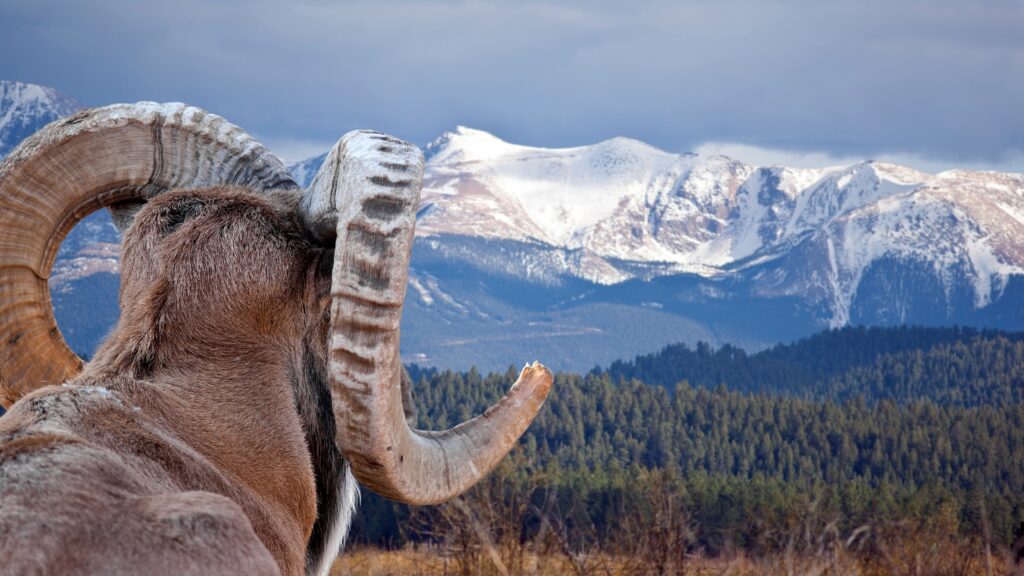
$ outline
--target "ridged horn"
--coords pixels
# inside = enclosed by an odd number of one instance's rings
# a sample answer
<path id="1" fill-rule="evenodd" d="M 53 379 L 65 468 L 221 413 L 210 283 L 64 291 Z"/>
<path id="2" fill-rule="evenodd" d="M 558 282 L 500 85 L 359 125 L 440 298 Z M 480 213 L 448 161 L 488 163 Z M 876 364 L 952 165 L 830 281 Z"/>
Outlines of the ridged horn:
<path id="1" fill-rule="evenodd" d="M 220 117 L 183 104 L 143 103 L 93 108 L 52 123 L 19 145 L 0 166 L 0 401 L 6 408 L 26 393 L 40 386 L 62 382 L 78 373 L 83 363 L 67 346 L 55 322 L 47 281 L 60 243 L 77 222 L 95 210 L 121 204 L 121 217 L 130 217 L 131 207 L 168 189 L 233 184 L 259 189 L 297 187 L 280 160 L 240 129 Z"/>
<path id="2" fill-rule="evenodd" d="M 334 147 L 304 197 L 301 210 L 312 231 L 324 237 L 337 234 L 333 269 L 329 374 L 338 445 L 361 483 L 379 494 L 405 503 L 421 505 L 442 502 L 467 490 L 499 463 L 534 419 L 551 388 L 551 372 L 537 363 L 526 367 L 507 395 L 482 415 L 443 432 L 412 430 L 403 411 L 402 368 L 399 355 L 399 331 L 423 172 L 423 155 L 417 147 L 381 133 L 361 131 L 348 134 Z"/>

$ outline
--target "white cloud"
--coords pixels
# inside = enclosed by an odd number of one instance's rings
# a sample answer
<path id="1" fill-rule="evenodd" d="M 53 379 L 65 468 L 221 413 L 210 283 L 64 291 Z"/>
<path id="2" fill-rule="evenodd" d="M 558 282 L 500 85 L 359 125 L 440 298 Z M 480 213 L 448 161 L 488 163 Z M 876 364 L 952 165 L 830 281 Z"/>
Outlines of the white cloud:
<path id="1" fill-rule="evenodd" d="M 996 162 L 986 162 L 947 160 L 929 158 L 918 155 L 902 153 L 879 153 L 867 157 L 830 154 L 826 152 L 777 149 L 730 142 L 707 142 L 697 147 L 694 151 L 702 155 L 723 155 L 753 165 L 761 166 L 780 165 L 804 168 L 821 168 L 848 165 L 868 160 L 872 160 L 908 166 L 933 174 L 949 169 L 992 170 L 1011 172 L 1024 172 L 1024 153 L 1009 155 Z"/>

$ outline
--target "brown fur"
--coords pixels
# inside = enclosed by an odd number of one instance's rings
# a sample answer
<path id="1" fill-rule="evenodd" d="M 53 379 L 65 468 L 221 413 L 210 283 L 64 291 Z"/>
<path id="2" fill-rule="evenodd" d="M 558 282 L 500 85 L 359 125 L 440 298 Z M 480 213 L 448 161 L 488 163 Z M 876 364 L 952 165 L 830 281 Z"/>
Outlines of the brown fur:
<path id="1" fill-rule="evenodd" d="M 332 511 L 318 509 L 318 472 L 343 464 L 333 445 L 333 422 L 327 430 L 321 419 L 325 383 L 315 374 L 324 374 L 332 250 L 308 239 L 296 217 L 297 191 L 256 195 L 238 188 L 167 192 L 142 208 L 124 238 L 120 323 L 79 377 L 60 387 L 45 387 L 20 400 L 0 421 L 0 572 L 22 574 L 87 573 L 255 574 L 302 574 L 308 564 L 307 551 L 317 518 Z"/>

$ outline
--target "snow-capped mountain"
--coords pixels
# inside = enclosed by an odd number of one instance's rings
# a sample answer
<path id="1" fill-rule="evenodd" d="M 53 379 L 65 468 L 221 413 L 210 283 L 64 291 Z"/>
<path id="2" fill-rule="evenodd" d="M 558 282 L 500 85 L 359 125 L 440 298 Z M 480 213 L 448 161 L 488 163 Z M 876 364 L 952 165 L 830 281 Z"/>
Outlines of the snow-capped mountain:
<path id="1" fill-rule="evenodd" d="M 0 158 L 6 155 L 22 140 L 50 122 L 81 109 L 82 105 L 72 98 L 61 93 L 52 88 L 20 82 L 0 80 Z"/>
<path id="2" fill-rule="evenodd" d="M 417 233 L 424 245 L 453 259 L 550 283 L 568 275 L 606 286 L 634 279 L 688 273 L 707 280 L 748 279 L 753 296 L 767 298 L 791 296 L 825 308 L 827 325 L 849 324 L 856 298 L 873 267 L 891 261 L 921 268 L 944 294 L 950 311 L 960 305 L 954 298 L 966 288 L 976 309 L 999 298 L 1012 276 L 1024 274 L 1024 174 L 954 171 L 931 175 L 906 167 L 874 162 L 818 170 L 750 166 L 726 157 L 668 153 L 635 140 L 616 138 L 590 146 L 562 149 L 534 148 L 507 143 L 485 132 L 460 127 L 428 145 L 425 184 Z M 451 250 L 453 236 L 518 245 L 503 262 L 477 241 L 473 250 Z M 909 303 L 873 320 L 906 321 Z M 313 177 L 319 158 L 295 167 L 300 180 Z"/>
<path id="3" fill-rule="evenodd" d="M 761 262 L 770 262 L 760 268 L 784 273 L 772 279 L 765 273 L 758 289 L 765 296 L 788 294 L 829 302 L 833 327 L 850 323 L 858 294 L 873 287 L 868 281 L 872 270 L 890 261 L 905 269 L 918 268 L 942 291 L 949 311 L 965 304 L 957 299 L 965 294 L 974 308 L 982 308 L 1001 297 L 1011 278 L 1024 273 L 1024 174 L 951 171 L 932 176 L 893 165 L 866 163 L 832 172 L 785 206 L 793 211 L 775 242 L 767 242 L 752 255 Z M 908 303 L 891 301 L 890 322 L 906 322 Z"/>
<path id="4" fill-rule="evenodd" d="M 737 188 L 746 180 L 752 168 L 727 158 L 671 154 L 632 139 L 616 138 L 591 146 L 563 149 L 540 149 L 508 144 L 484 132 L 459 127 L 428 146 L 429 159 L 418 231 L 424 237 L 454 234 L 483 238 L 536 242 L 572 255 L 565 263 L 571 274 L 602 284 L 616 283 L 637 276 L 634 263 L 656 264 L 662 273 L 699 270 L 703 265 L 693 252 L 715 236 L 733 208 Z M 625 269 L 615 261 L 630 263 Z"/>
<path id="5" fill-rule="evenodd" d="M 727 157 L 669 153 L 632 139 L 616 138 L 590 146 L 550 149 L 514 145 L 485 132 L 459 127 L 426 146 L 427 165 L 403 327 L 403 358 L 444 367 L 506 368 L 509 362 L 537 358 L 556 368 L 581 370 L 681 341 L 730 342 L 753 347 L 804 336 L 826 327 L 847 324 L 960 324 L 1024 330 L 1024 174 L 954 171 L 932 174 L 876 161 L 823 169 L 751 166 Z M 87 356 L 117 318 L 118 236 L 106 212 L 97 212 L 76 228 L 63 244 L 49 282 L 61 328 L 73 348 Z M 22 134 L 78 107 L 72 101 L 47 88 L 3 81 L 0 85 L 0 134 Z M 300 183 L 308 184 L 324 159 L 322 155 L 290 167 Z"/>

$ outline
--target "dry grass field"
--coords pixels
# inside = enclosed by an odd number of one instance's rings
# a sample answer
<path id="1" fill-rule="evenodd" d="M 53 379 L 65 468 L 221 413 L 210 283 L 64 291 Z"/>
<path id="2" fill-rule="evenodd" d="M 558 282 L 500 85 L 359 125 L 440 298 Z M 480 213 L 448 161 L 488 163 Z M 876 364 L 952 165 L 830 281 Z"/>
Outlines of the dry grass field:
<path id="1" fill-rule="evenodd" d="M 513 575 L 628 576 L 664 575 L 683 576 L 754 576 L 767 575 L 812 576 L 1010 576 L 1024 575 L 1024 566 L 1014 566 L 1007 554 L 994 554 L 988 561 L 982 550 L 973 555 L 936 546 L 934 542 L 921 541 L 876 558 L 859 557 L 843 550 L 813 555 L 784 554 L 756 559 L 740 554 L 727 558 L 710 558 L 688 555 L 662 566 L 652 565 L 649 558 L 623 558 L 600 554 L 585 558 L 571 559 L 559 554 L 524 553 L 516 559 L 502 558 L 501 552 L 472 554 L 465 558 L 433 548 L 408 548 L 390 551 L 373 548 L 361 548 L 345 551 L 332 568 L 331 575 L 372 576 L 439 576 L 472 575 L 495 576 Z"/>

